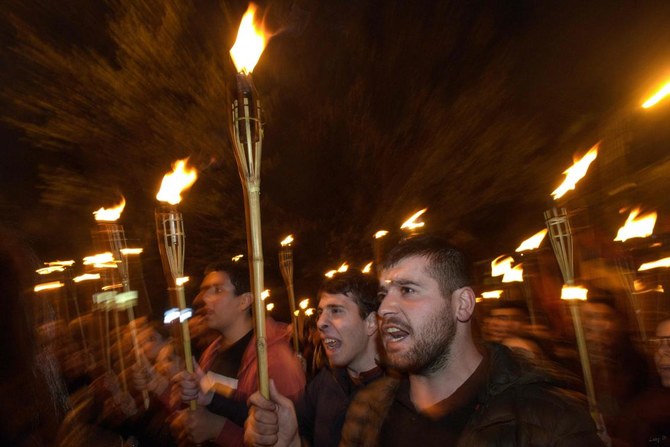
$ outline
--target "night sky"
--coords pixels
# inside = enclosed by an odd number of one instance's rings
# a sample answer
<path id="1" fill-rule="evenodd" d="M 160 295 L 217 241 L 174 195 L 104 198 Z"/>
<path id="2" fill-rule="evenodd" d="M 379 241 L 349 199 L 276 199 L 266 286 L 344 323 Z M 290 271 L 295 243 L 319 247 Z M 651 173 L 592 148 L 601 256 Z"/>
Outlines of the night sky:
<path id="1" fill-rule="evenodd" d="M 324 272 L 346 261 L 359 268 L 372 259 L 372 234 L 379 229 L 391 230 L 388 244 L 402 236 L 398 226 L 416 210 L 427 207 L 426 230 L 443 234 L 469 251 L 474 261 L 486 260 L 507 252 L 544 226 L 542 211 L 552 205 L 550 196 L 573 159 L 601 140 L 601 154 L 582 184 L 559 203 L 573 209 L 588 209 L 590 223 L 606 234 L 622 224 L 619 208 L 639 204 L 659 211 L 658 230 L 667 234 L 670 102 L 642 114 L 638 105 L 670 77 L 670 2 L 632 1 L 326 1 L 298 0 L 260 2 L 268 25 L 275 33 L 253 74 L 266 114 L 261 190 L 266 283 L 282 294 L 276 256 L 280 239 L 292 232 L 295 237 L 295 272 L 298 295 L 313 294 Z M 195 278 L 207 262 L 246 252 L 242 192 L 232 151 L 229 128 L 234 72 L 228 53 L 247 2 L 235 1 L 120 0 L 103 4 L 78 0 L 49 1 L 5 1 L 0 7 L 2 45 L 0 61 L 3 160 L 0 166 L 2 221 L 25 236 L 42 260 L 80 257 L 91 252 L 92 210 L 116 204 L 122 194 L 128 203 L 121 220 L 132 243 L 144 247 L 145 276 L 152 290 L 163 290 L 152 217 L 159 183 L 173 161 L 188 156 L 201 175 L 180 206 L 187 226 L 187 271 Z"/>

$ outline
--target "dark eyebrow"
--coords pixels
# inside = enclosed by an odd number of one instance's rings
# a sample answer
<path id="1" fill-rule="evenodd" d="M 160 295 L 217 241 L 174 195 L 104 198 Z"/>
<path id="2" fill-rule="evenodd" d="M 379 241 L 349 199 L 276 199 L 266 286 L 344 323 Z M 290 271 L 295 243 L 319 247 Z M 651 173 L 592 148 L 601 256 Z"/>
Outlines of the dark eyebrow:
<path id="1" fill-rule="evenodd" d="M 420 286 L 420 284 L 416 282 L 406 279 L 400 279 L 396 280 L 389 280 L 381 283 L 384 284 L 394 284 L 400 286 Z"/>

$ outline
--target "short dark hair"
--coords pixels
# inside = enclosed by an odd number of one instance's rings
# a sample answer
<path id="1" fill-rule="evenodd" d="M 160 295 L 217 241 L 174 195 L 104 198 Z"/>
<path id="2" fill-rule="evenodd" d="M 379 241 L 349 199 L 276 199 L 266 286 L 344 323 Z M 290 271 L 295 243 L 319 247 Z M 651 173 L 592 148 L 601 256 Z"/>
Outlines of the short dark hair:
<path id="1" fill-rule="evenodd" d="M 356 269 L 350 269 L 345 272 L 338 272 L 334 274 L 332 278 L 327 278 L 322 284 L 318 292 L 319 300 L 322 293 L 335 294 L 341 294 L 351 298 L 357 304 L 361 318 L 366 318 L 371 312 L 375 312 L 379 307 L 381 301 L 378 296 L 379 288 L 379 282 L 377 278 L 370 274 L 365 274 Z"/>
<path id="2" fill-rule="evenodd" d="M 427 273 L 438 282 L 440 290 L 445 298 L 449 298 L 454 291 L 471 284 L 469 266 L 466 256 L 461 250 L 453 246 L 443 239 L 432 235 L 417 235 L 402 240 L 388 252 L 382 269 L 388 269 L 396 265 L 404 259 L 415 256 L 426 257 L 428 261 Z"/>
<path id="3" fill-rule="evenodd" d="M 246 263 L 236 263 L 224 261 L 212 263 L 205 268 L 204 274 L 206 275 L 213 272 L 222 272 L 227 274 L 231 282 L 234 287 L 236 296 L 251 292 L 250 279 L 249 271 Z"/>

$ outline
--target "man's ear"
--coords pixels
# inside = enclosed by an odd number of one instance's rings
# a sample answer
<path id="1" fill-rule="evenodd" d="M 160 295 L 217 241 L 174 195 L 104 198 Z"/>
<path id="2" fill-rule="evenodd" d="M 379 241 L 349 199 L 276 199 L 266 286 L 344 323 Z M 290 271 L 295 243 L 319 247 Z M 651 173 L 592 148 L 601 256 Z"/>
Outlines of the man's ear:
<path id="1" fill-rule="evenodd" d="M 378 329 L 377 314 L 375 311 L 373 311 L 369 313 L 365 319 L 366 329 L 366 331 L 368 335 L 369 336 L 373 335 Z"/>
<path id="2" fill-rule="evenodd" d="M 253 301 L 253 296 L 251 292 L 247 292 L 237 297 L 239 298 L 238 306 L 241 311 L 249 310 L 247 309 L 252 305 Z"/>
<path id="3" fill-rule="evenodd" d="M 471 319 L 475 309 L 476 297 L 474 291 L 469 287 L 463 287 L 453 292 L 452 297 L 452 303 L 454 310 L 454 315 L 459 322 L 467 322 Z"/>

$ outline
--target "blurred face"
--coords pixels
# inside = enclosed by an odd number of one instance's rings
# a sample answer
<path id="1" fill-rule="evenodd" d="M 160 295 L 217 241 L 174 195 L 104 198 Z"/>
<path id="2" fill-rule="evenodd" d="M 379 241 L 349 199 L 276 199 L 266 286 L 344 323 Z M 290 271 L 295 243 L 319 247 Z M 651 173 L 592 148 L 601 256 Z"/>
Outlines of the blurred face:
<path id="1" fill-rule="evenodd" d="M 614 310 L 606 304 L 587 301 L 583 303 L 581 313 L 585 336 L 588 342 L 594 344 L 599 344 L 607 346 L 616 344 L 619 340 L 620 326 L 618 316 Z"/>
<path id="2" fill-rule="evenodd" d="M 371 355 L 368 346 L 371 337 L 376 331 L 376 322 L 374 312 L 365 319 L 360 317 L 358 306 L 351 297 L 341 294 L 321 293 L 317 313 L 318 317 L 317 324 L 319 335 L 331 365 L 338 367 L 346 367 L 354 372 L 358 373 L 366 370 L 370 364 L 374 364 L 374 358 L 369 358 Z"/>
<path id="3" fill-rule="evenodd" d="M 656 347 L 654 354 L 655 363 L 661 382 L 664 387 L 670 387 L 670 320 L 666 320 L 659 324 L 656 331 L 656 339 L 654 340 Z"/>
<path id="4" fill-rule="evenodd" d="M 487 332 L 488 340 L 496 342 L 499 342 L 506 338 L 518 335 L 522 328 L 524 317 L 523 312 L 517 309 L 511 308 L 499 308 L 497 309 L 491 309 L 489 316 L 487 319 Z"/>
<path id="5" fill-rule="evenodd" d="M 241 309 L 241 303 L 240 296 L 235 295 L 235 289 L 227 273 L 218 271 L 214 271 L 206 275 L 201 284 L 200 291 L 197 300 L 202 300 L 204 320 L 208 327 L 216 330 L 220 332 L 225 332 L 247 309 Z"/>
<path id="6" fill-rule="evenodd" d="M 165 341 L 161 334 L 152 328 L 150 327 L 146 327 L 138 332 L 138 341 L 146 358 L 153 363 L 155 362 L 159 352 L 164 345 Z"/>
<path id="7" fill-rule="evenodd" d="M 448 360 L 456 330 L 453 313 L 450 307 L 451 297 L 444 297 L 436 280 L 429 275 L 426 269 L 428 262 L 426 258 L 421 256 L 412 256 L 402 260 L 395 266 L 383 271 L 380 280 L 380 293 L 384 296 L 379 312 L 381 319 L 381 335 L 389 364 L 398 370 L 417 374 L 427 374 L 439 370 Z"/>
<path id="8" fill-rule="evenodd" d="M 162 375 L 170 379 L 184 369 L 184 363 L 181 357 L 176 354 L 174 347 L 171 343 L 167 343 L 160 351 L 156 360 L 156 370 Z"/>

